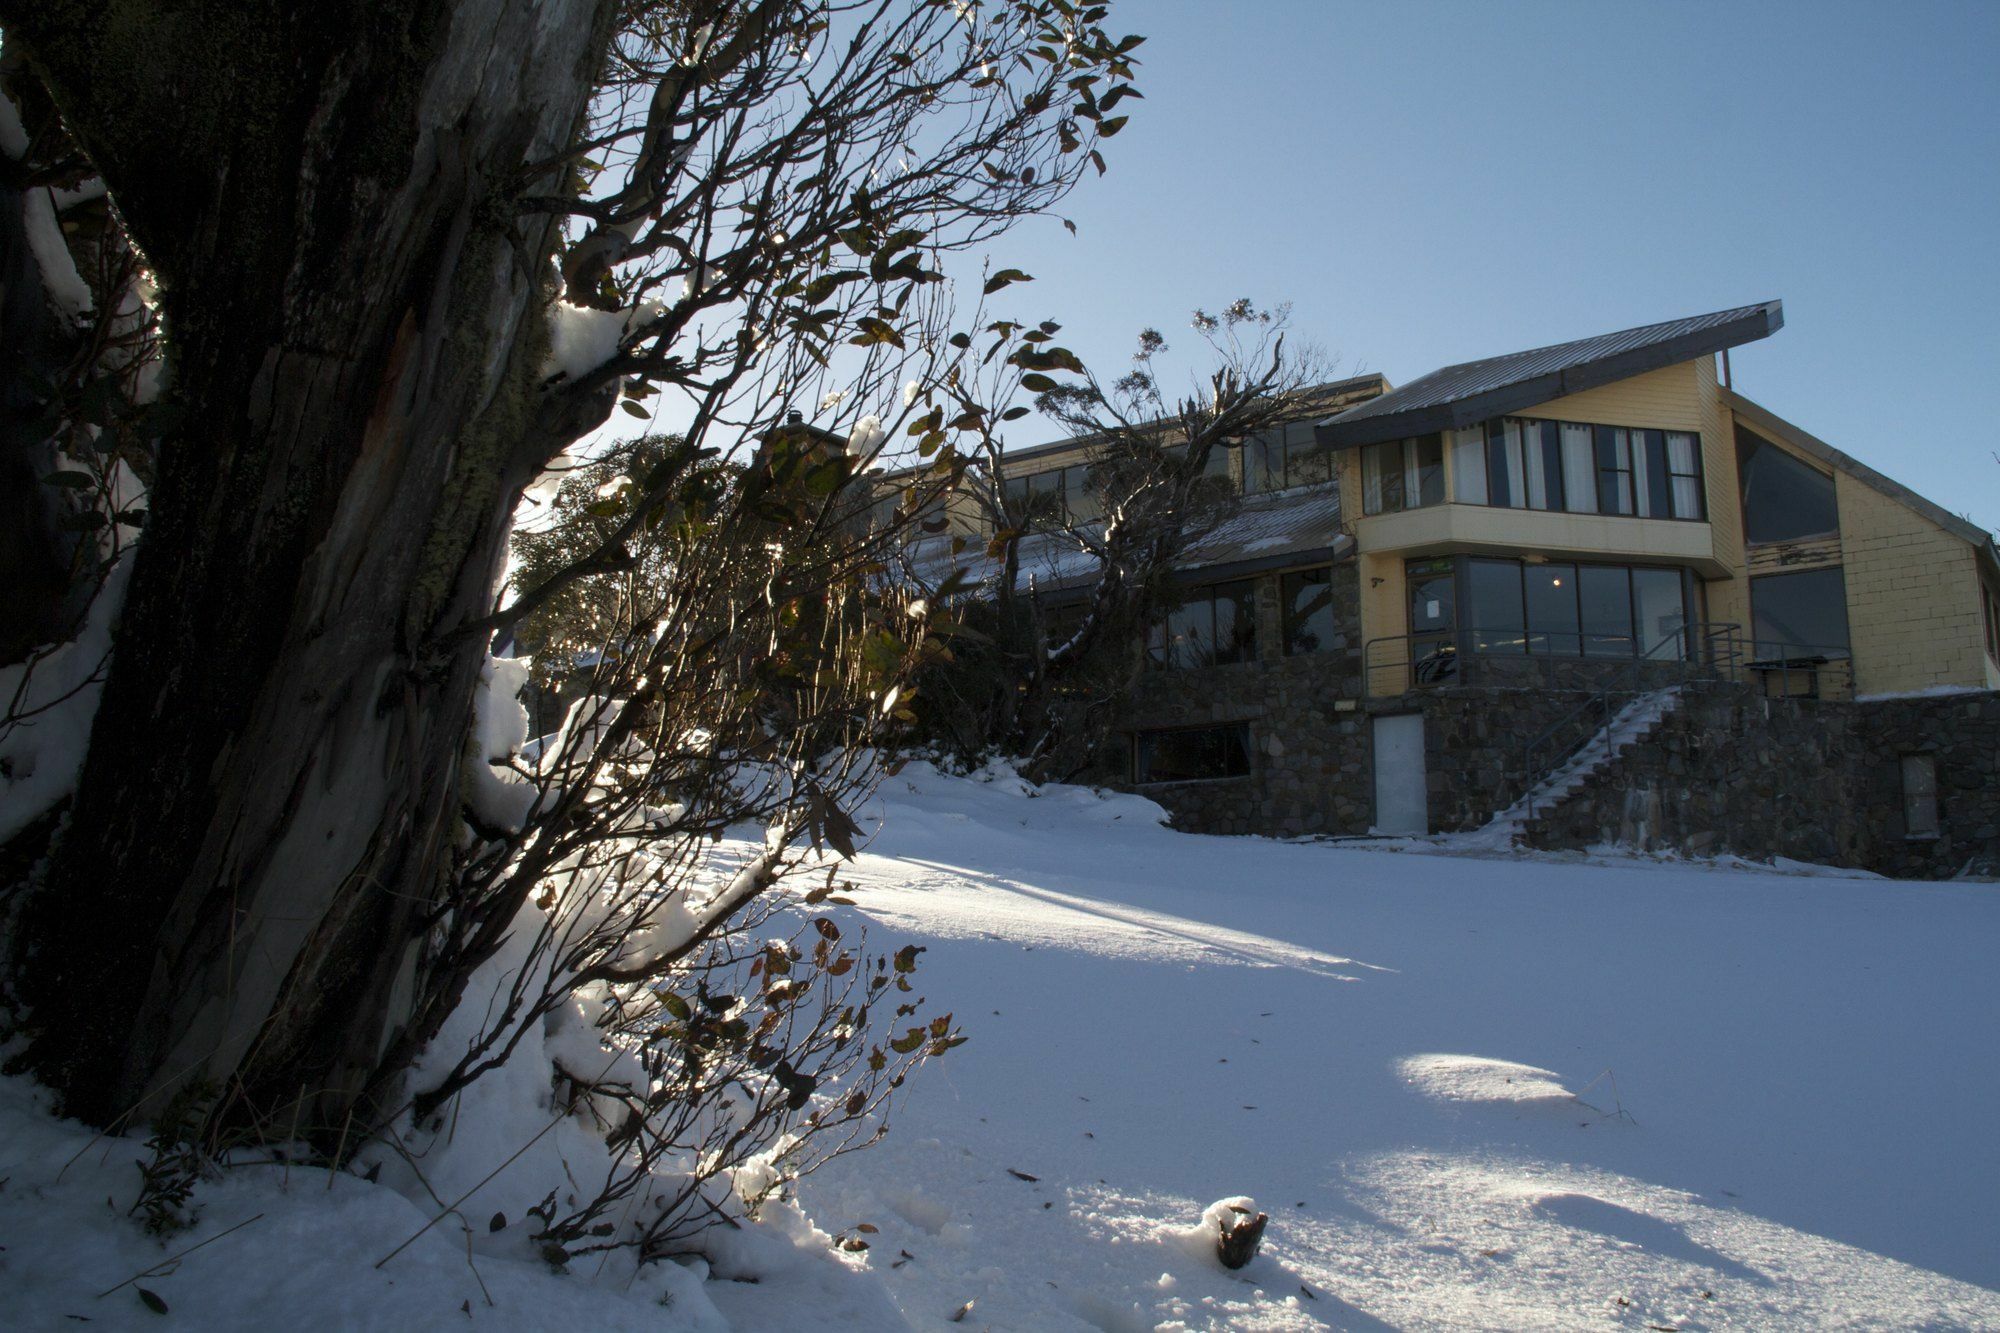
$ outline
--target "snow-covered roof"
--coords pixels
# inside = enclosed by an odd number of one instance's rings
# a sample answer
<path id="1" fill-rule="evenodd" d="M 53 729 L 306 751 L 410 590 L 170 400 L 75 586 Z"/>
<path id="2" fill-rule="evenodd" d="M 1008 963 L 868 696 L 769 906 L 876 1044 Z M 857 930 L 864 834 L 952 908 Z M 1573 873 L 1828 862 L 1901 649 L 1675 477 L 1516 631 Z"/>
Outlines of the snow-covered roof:
<path id="1" fill-rule="evenodd" d="M 1330 483 L 1244 498 L 1238 511 L 1192 545 L 1175 563 L 1180 578 L 1207 581 L 1345 557 L 1352 551 L 1352 539 L 1339 530 L 1338 484 Z M 1067 531 L 1032 533 L 1020 540 L 1017 586 L 1052 594 L 1079 587 L 1095 577 L 1099 562 Z M 978 585 L 990 584 L 1000 573 L 1000 564 L 976 538 L 954 557 L 951 536 L 928 537 L 911 546 L 905 556 L 907 573 L 921 584 L 936 586 L 957 568 Z"/>

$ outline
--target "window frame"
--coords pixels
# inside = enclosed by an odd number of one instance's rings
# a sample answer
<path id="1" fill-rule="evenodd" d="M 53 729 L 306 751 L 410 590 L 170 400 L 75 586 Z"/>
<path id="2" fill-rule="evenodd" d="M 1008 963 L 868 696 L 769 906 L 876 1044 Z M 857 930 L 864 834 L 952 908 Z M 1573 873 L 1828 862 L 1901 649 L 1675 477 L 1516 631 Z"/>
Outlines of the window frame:
<path id="1" fill-rule="evenodd" d="M 1339 651 L 1330 640 L 1339 634 L 1339 621 L 1334 604 L 1333 567 L 1329 565 L 1282 571 L 1278 576 L 1281 632 L 1281 657 L 1308 656 Z M 1325 589 L 1326 604 L 1324 609 L 1330 626 L 1329 641 L 1325 646 L 1310 648 L 1295 648 L 1295 627 L 1311 616 L 1299 617 L 1293 592 L 1294 580 L 1309 580 L 1316 582 Z"/>
<path id="2" fill-rule="evenodd" d="M 1506 415 L 1461 428 L 1479 441 L 1440 438 L 1450 459 L 1446 502 L 1522 511 L 1635 518 L 1679 522 L 1708 522 L 1705 459 L 1700 432 L 1682 429 L 1620 426 L 1546 417 Z M 1575 484 L 1587 469 L 1571 466 L 1569 434 L 1584 431 L 1591 493 L 1583 497 Z M 1676 436 L 1688 439 L 1691 471 L 1675 470 L 1671 442 Z M 1539 462 L 1544 504 L 1533 503 L 1529 461 L 1531 453 Z M 1691 481 L 1695 513 L 1681 513 L 1678 481 Z M 1477 460 L 1477 475 L 1464 479 L 1464 464 Z M 1620 501 L 1618 508 L 1606 508 L 1607 497 Z M 1648 502 L 1643 513 L 1638 500 L 1643 491 Z M 1466 498 L 1466 491 L 1475 491 L 1480 498 Z"/>
<path id="3" fill-rule="evenodd" d="M 1148 670 L 1198 670 L 1254 663 L 1261 660 L 1256 631 L 1256 578 L 1243 578 L 1190 585 L 1180 604 L 1152 624 L 1147 631 L 1145 647 Z M 1210 660 L 1185 664 L 1175 661 L 1168 633 L 1171 618 L 1200 601 L 1208 602 L 1208 636 Z M 1222 658 L 1215 655 L 1221 640 L 1216 631 L 1215 607 L 1220 589 L 1244 588 L 1246 592 L 1238 604 L 1246 610 L 1247 634 L 1232 633 L 1231 642 L 1244 644 L 1244 654 Z"/>
<path id="4" fill-rule="evenodd" d="M 1557 560 L 1530 562 L 1515 556 L 1460 556 L 1464 591 L 1457 603 L 1465 613 L 1454 631 L 1468 653 L 1492 657 L 1522 657 L 1604 662 L 1676 662 L 1688 660 L 1695 650 L 1687 630 L 1699 624 L 1699 588 L 1691 586 L 1692 572 L 1679 566 L 1624 562 Z M 1683 625 L 1680 655 L 1668 656 L 1650 650 L 1643 642 L 1638 573 L 1651 571 L 1674 574 L 1679 580 Z M 1608 637 L 1594 632 L 1584 614 L 1583 585 L 1587 571 L 1614 571 L 1622 575 L 1626 613 L 1626 633 L 1622 636 L 1629 645 L 1624 653 L 1591 652 L 1592 642 Z M 1513 566 L 1519 581 L 1520 625 L 1481 625 L 1470 621 L 1475 606 L 1473 565 Z M 1532 622 L 1529 569 L 1569 571 L 1573 584 L 1569 595 L 1576 612 L 1573 625 L 1551 630 L 1539 628 Z M 1488 641 L 1513 643 L 1506 636 L 1518 633 L 1520 648 L 1493 648 Z M 1555 642 L 1574 643 L 1575 651 L 1559 650 L 1548 645 Z"/>
<path id="5" fill-rule="evenodd" d="M 1254 775 L 1255 748 L 1249 721 L 1238 721 L 1137 729 L 1132 732 L 1128 755 L 1128 774 L 1132 786 L 1156 786 L 1243 780 Z M 1159 736 L 1194 734 L 1204 731 L 1239 736 L 1243 767 L 1241 772 L 1225 772 L 1206 777 L 1156 778 L 1141 769 L 1144 743 Z"/>
<path id="6" fill-rule="evenodd" d="M 1362 510 L 1364 516 L 1399 513 L 1449 502 L 1445 484 L 1445 442 L 1441 431 L 1360 446 Z M 1432 462 L 1426 465 L 1425 450 L 1432 451 Z"/>

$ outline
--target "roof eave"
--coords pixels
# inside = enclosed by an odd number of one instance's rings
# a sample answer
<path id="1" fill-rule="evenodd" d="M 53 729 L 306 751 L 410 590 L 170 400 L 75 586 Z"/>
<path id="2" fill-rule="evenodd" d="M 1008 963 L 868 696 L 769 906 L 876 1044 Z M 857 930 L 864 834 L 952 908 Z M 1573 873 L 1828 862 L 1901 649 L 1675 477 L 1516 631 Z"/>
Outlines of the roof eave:
<path id="1" fill-rule="evenodd" d="M 1488 419 L 1768 337 L 1783 326 L 1782 302 L 1770 301 L 1729 323 L 1680 335 L 1555 372 L 1512 383 L 1444 403 L 1397 412 L 1377 412 L 1348 421 L 1346 412 L 1315 424 L 1318 443 L 1333 448 L 1348 448 L 1469 426 Z M 1362 404 L 1349 412 L 1364 412 L 1371 404 Z"/>

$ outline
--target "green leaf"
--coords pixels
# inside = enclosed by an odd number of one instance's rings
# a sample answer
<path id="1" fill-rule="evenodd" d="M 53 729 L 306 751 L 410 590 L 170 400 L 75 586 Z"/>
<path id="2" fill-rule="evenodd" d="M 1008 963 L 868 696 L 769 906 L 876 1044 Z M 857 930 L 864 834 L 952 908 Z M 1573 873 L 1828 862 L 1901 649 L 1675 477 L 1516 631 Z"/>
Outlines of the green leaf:
<path id="1" fill-rule="evenodd" d="M 1000 419 L 1004 422 L 1017 420 L 1029 414 L 1030 409 L 1024 406 L 1017 406 L 1007 410 L 1002 414 Z"/>
<path id="2" fill-rule="evenodd" d="M 890 1041 L 889 1047 L 898 1054 L 908 1054 L 924 1043 L 926 1039 L 925 1029 L 919 1027 L 910 1027 L 904 1036 Z"/>
<path id="3" fill-rule="evenodd" d="M 663 1006 L 676 1018 L 686 1022 L 691 1016 L 691 1009 L 687 1001 L 678 994 L 668 993 L 662 996 Z"/>
<path id="4" fill-rule="evenodd" d="M 136 1288 L 139 1298 L 145 1306 L 157 1314 L 164 1315 L 169 1312 L 169 1306 L 159 1295 L 149 1289 L 141 1288 Z"/>
<path id="5" fill-rule="evenodd" d="M 639 403 L 626 399 L 620 402 L 621 409 L 630 415 L 642 419 L 650 419 L 650 413 L 644 406 Z"/>
<path id="6" fill-rule="evenodd" d="M 41 479 L 44 484 L 64 489 L 79 490 L 92 488 L 95 484 L 95 480 L 89 473 L 75 470 L 61 470 L 44 475 Z"/>
<path id="7" fill-rule="evenodd" d="M 994 274 L 985 284 L 984 294 L 992 294 L 1016 282 L 1034 281 L 1032 276 L 1020 270 L 1009 268 Z"/>
<path id="8" fill-rule="evenodd" d="M 1036 372 L 1032 372 L 1022 376 L 1021 383 L 1023 387 L 1033 392 L 1046 392 L 1055 390 L 1059 387 L 1058 383 L 1047 375 Z"/>
<path id="9" fill-rule="evenodd" d="M 504 1212 L 495 1212 L 489 1222 L 489 1232 L 498 1232 L 504 1230 L 508 1224 Z"/>

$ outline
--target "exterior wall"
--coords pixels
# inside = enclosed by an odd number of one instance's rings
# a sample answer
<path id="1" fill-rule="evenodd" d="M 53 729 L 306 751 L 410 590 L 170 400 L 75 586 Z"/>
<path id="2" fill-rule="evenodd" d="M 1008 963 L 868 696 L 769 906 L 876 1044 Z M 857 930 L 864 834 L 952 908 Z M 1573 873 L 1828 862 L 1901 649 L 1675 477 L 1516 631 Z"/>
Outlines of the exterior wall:
<path id="1" fill-rule="evenodd" d="M 1688 855 L 1731 853 L 1759 859 L 1778 857 L 1862 867 L 1898 877 L 1947 878 L 1964 873 L 2000 875 L 2000 692 L 1863 703 L 1765 699 L 1742 687 L 1715 685 L 1689 691 L 1653 734 L 1595 777 L 1590 786 L 1527 826 L 1529 844 L 1547 849 L 1611 843 Z M 1911 753 L 1934 756 L 1940 832 L 1934 837 L 1906 837 L 1901 759 Z"/>
<path id="2" fill-rule="evenodd" d="M 1132 787 L 1125 780 L 1125 754 L 1107 756 L 1099 775 L 1110 783 L 1139 791 L 1168 808 L 1178 826 L 1196 832 L 1289 835 L 1366 832 L 1373 812 L 1367 719 L 1360 707 L 1359 654 L 1351 630 L 1337 639 L 1334 651 L 1283 657 L 1279 578 L 1269 574 L 1258 579 L 1258 661 L 1197 669 L 1145 672 L 1119 724 L 1124 735 L 1143 729 L 1247 721 L 1251 745 L 1251 773 L 1242 777 Z M 1356 625 L 1357 576 L 1354 561 L 1333 565 L 1335 624 Z"/>
<path id="3" fill-rule="evenodd" d="M 1721 399 L 1713 357 L 1702 357 L 1529 407 L 1515 414 L 1619 426 L 1697 431 L 1701 436 L 1708 522 L 1580 515 L 1447 503 L 1392 515 L 1362 516 L 1359 450 L 1344 450 L 1342 473 L 1343 516 L 1356 538 L 1362 577 L 1362 642 L 1408 633 L 1403 560 L 1459 552 L 1540 553 L 1690 566 L 1704 577 L 1710 622 L 1747 623 L 1739 488 L 1732 415 Z M 1408 685 L 1405 675 L 1370 662 L 1367 683 L 1372 698 L 1395 696 Z M 1446 495 L 1453 494 L 1450 451 L 1446 449 Z"/>
<path id="4" fill-rule="evenodd" d="M 1835 473 L 1841 527 L 1841 546 L 1858 693 L 1905 692 L 1941 685 L 1984 686 L 1987 682 L 1984 625 L 1975 547 L 1921 515 L 1845 473 Z"/>

